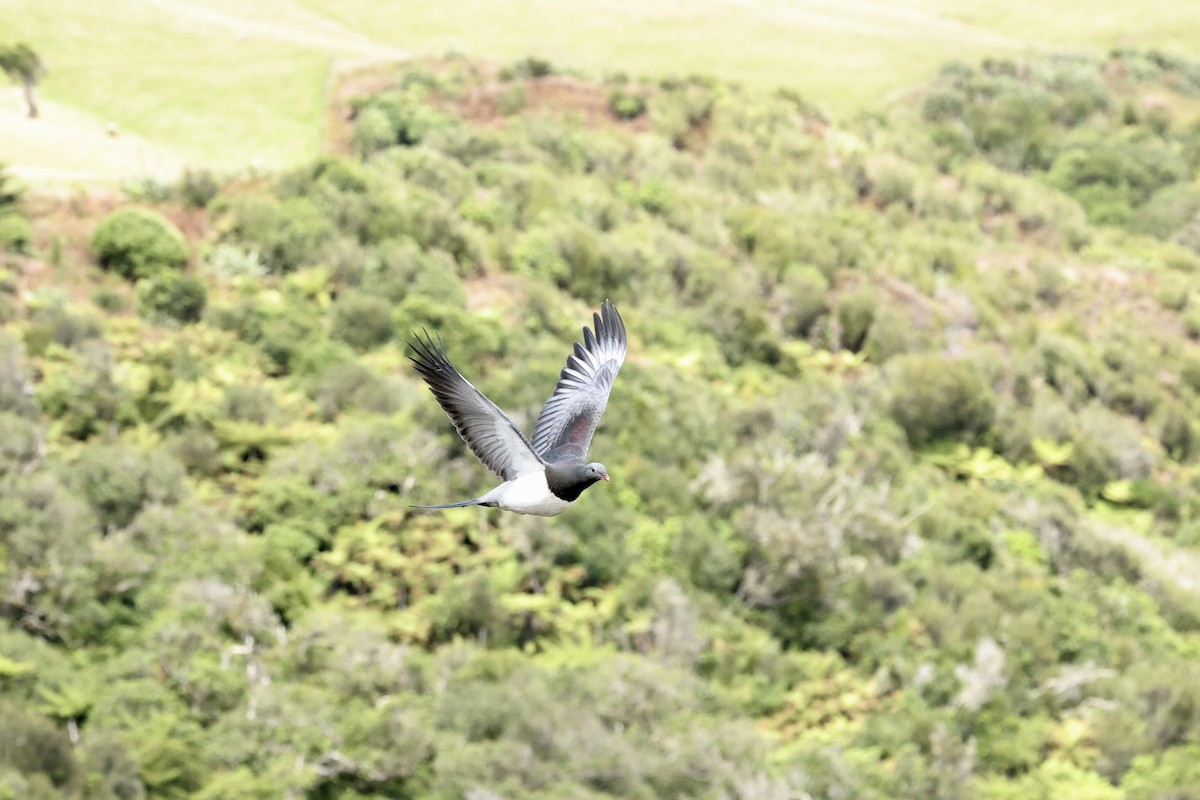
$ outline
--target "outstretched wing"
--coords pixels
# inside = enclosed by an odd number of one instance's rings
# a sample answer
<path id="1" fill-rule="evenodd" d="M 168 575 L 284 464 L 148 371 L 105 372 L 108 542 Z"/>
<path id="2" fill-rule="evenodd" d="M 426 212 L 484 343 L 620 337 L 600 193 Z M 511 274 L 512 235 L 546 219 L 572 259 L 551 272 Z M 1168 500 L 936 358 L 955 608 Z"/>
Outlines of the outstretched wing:
<path id="1" fill-rule="evenodd" d="M 508 416 L 459 373 L 449 360 L 439 338 L 436 345 L 426 332 L 424 339 L 419 336 L 409 345 L 415 355 L 409 356 L 441 406 L 449 416 L 456 430 L 472 451 L 487 467 L 506 481 L 526 472 L 544 469 L 544 465 L 525 437 Z"/>
<path id="2" fill-rule="evenodd" d="M 583 331 L 583 343 L 574 344 L 574 354 L 569 356 L 554 392 L 545 405 L 536 424 L 532 439 L 534 451 L 547 462 L 585 458 L 592 437 L 606 406 L 613 383 L 627 352 L 626 331 L 621 317 L 611 302 L 606 299 L 599 314 L 592 315 L 595 332 L 585 327 Z"/>

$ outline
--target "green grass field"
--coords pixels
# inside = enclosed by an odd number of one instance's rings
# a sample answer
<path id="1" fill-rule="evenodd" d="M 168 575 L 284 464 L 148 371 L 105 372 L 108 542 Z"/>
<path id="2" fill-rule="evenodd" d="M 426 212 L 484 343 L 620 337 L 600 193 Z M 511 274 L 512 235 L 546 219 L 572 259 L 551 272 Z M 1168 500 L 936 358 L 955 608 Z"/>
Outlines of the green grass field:
<path id="1" fill-rule="evenodd" d="M 323 101 L 337 69 L 356 63 L 454 51 L 477 57 L 508 60 L 532 53 L 594 74 L 614 70 L 647 75 L 710 73 L 757 88 L 792 87 L 837 116 L 883 105 L 927 79 L 943 61 L 1058 49 L 1102 50 L 1115 45 L 1157 46 L 1186 52 L 1200 46 L 1200 19 L 1183 0 L 1159 0 L 1136 5 L 1108 0 L 1051 4 L 1026 0 L 986 8 L 959 0 L 905 0 L 898 2 L 807 0 L 614 0 L 601 6 L 576 2 L 566 11 L 552 0 L 463 0 L 450 4 L 356 0 L 269 0 L 250 4 L 225 0 L 123 0 L 97 7 L 68 0 L 0 0 L 5 40 L 26 40 L 42 53 L 52 70 L 43 85 L 48 131 L 14 121 L 20 106 L 13 97 L 0 106 L 0 159 L 33 173 L 118 176 L 193 163 L 227 170 L 257 162 L 269 167 L 291 163 L 317 152 L 322 137 Z M 108 122 L 114 123 L 136 143 L 100 141 Z"/>

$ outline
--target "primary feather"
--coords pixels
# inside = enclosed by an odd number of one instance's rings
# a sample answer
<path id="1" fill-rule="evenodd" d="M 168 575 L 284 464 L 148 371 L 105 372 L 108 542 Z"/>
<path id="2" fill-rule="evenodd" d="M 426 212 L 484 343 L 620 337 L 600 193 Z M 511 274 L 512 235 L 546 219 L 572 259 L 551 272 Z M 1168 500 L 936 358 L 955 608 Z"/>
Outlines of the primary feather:
<path id="1" fill-rule="evenodd" d="M 440 341 L 435 344 L 426 331 L 424 339 L 419 336 L 411 346 L 416 356 L 409 356 L 461 437 L 482 463 L 507 482 L 526 472 L 544 469 L 544 465 L 525 437 L 508 416 L 458 372 L 449 360 Z"/>
<path id="2" fill-rule="evenodd" d="M 599 313 L 593 315 L 594 332 L 587 327 L 583 327 L 583 342 L 574 344 L 574 354 L 569 356 L 554 392 L 545 405 L 534 428 L 532 447 L 536 454 L 548 462 L 585 459 L 591 440 L 606 407 L 613 383 L 626 355 L 627 345 L 624 323 L 612 303 L 606 299 Z"/>

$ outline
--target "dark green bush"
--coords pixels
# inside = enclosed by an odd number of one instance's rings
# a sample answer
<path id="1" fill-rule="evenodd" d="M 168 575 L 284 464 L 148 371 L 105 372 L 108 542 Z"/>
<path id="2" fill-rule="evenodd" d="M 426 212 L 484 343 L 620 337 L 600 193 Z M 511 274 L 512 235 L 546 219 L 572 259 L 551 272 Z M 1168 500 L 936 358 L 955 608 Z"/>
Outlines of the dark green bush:
<path id="1" fill-rule="evenodd" d="M 528 78 L 538 78 L 545 77 L 555 74 L 554 66 L 548 58 L 531 55 L 517 61 L 509 68 L 514 76 Z"/>
<path id="2" fill-rule="evenodd" d="M 222 416 L 235 420 L 246 421 L 261 425 L 265 425 L 277 418 L 278 410 L 274 396 L 270 390 L 265 387 L 256 385 L 230 385 L 225 387 L 220 406 Z"/>
<path id="3" fill-rule="evenodd" d="M 647 105 L 645 97 L 640 93 L 630 91 L 623 87 L 611 89 L 607 98 L 607 106 L 614 115 L 623 120 L 631 120 L 641 116 L 646 112 Z"/>
<path id="4" fill-rule="evenodd" d="M 1098 137 L 1066 150 L 1056 158 L 1048 173 L 1048 181 L 1078 200 L 1093 223 L 1124 225 L 1130 223 L 1134 209 L 1146 202 L 1154 192 L 1184 179 L 1189 171 L 1182 159 L 1169 148 L 1160 144 L 1131 142 Z"/>
<path id="5" fill-rule="evenodd" d="M 169 504 L 177 502 L 186 490 L 182 483 L 183 473 L 178 463 L 161 451 L 148 456 L 132 448 L 122 445 L 93 444 L 84 448 L 73 472 L 73 481 L 80 493 L 94 510 L 102 526 L 106 528 L 119 528 L 128 525 L 143 508 L 152 503 Z"/>
<path id="6" fill-rule="evenodd" d="M 1137 209 L 1131 216 L 1128 227 L 1132 231 L 1152 235 L 1165 240 L 1182 229 L 1200 213 L 1200 184 L 1187 183 L 1167 186 L 1155 192 L 1146 203 Z"/>
<path id="7" fill-rule="evenodd" d="M 391 316 L 392 306 L 386 299 L 361 292 L 351 291 L 340 295 L 333 305 L 331 311 L 330 336 L 359 350 L 370 350 L 390 340 L 394 333 Z"/>
<path id="8" fill-rule="evenodd" d="M 105 218 L 96 229 L 91 240 L 91 251 L 102 267 L 130 279 L 155 277 L 165 271 L 182 269 L 187 264 L 188 252 L 183 235 L 165 216 L 153 210 L 137 207 L 125 207 L 114 212 Z"/>
<path id="9" fill-rule="evenodd" d="M 23 254 L 30 254 L 33 238 L 33 233 L 31 224 L 25 217 L 15 213 L 2 213 L 0 217 L 0 250 Z"/>
<path id="10" fill-rule="evenodd" d="M 839 297 L 835 307 L 835 315 L 840 327 L 840 340 L 843 347 L 853 352 L 861 350 L 866 341 L 880 302 L 880 296 L 874 288 L 862 285 Z"/>
<path id="11" fill-rule="evenodd" d="M 970 360 L 930 354 L 905 354 L 892 359 L 888 365 L 891 415 L 904 431 L 912 445 L 919 446 L 942 436 L 974 436 L 983 432 L 991 425 L 995 411 L 994 394 L 981 373 Z"/>
<path id="12" fill-rule="evenodd" d="M 92 296 L 92 300 L 95 305 L 106 312 L 115 313 L 124 309 L 125 305 L 125 300 L 122 294 L 110 288 L 101 287 Z"/>
<path id="13" fill-rule="evenodd" d="M 453 258 L 441 250 L 423 251 L 410 239 L 389 241 L 380 245 L 368 263 L 361 284 L 362 291 L 397 302 L 410 295 L 426 296 L 451 305 L 465 307 L 466 298 Z"/>
<path id="14" fill-rule="evenodd" d="M 829 288 L 829 282 L 819 270 L 809 265 L 791 269 L 776 289 L 775 298 L 780 307 L 781 320 L 784 331 L 789 335 L 802 338 L 808 335 L 814 323 L 824 314 L 828 312 L 828 300 L 826 294 Z"/>
<path id="15" fill-rule="evenodd" d="M 7 731 L 0 744 L 0 764 L 32 778 L 38 776 L 50 781 L 45 797 L 62 796 L 57 793 L 77 791 L 80 769 L 67 735 L 48 719 L 6 704 L 0 706 L 0 725 Z"/>
<path id="16" fill-rule="evenodd" d="M 210 212 L 225 243 L 237 242 L 254 252 L 271 273 L 288 273 L 311 264 L 320 256 L 322 246 L 334 238 L 335 224 L 310 197 L 291 197 L 281 201 L 251 193 L 238 193 L 219 197 L 212 202 Z"/>
<path id="17" fill-rule="evenodd" d="M 140 280 L 137 286 L 137 300 L 139 315 L 154 320 L 164 319 L 184 324 L 196 322 L 202 318 L 207 302 L 207 290 L 203 282 L 191 275 L 176 273 L 163 273 L 157 277 Z"/>

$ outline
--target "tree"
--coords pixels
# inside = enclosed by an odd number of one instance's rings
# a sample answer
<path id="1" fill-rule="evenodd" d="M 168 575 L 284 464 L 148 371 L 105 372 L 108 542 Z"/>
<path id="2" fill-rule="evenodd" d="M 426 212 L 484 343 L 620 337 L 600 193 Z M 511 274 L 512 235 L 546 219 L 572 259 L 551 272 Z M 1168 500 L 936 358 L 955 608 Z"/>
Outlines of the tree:
<path id="1" fill-rule="evenodd" d="M 0 67 L 13 81 L 22 83 L 29 118 L 36 118 L 38 114 L 35 92 L 38 81 L 46 74 L 46 67 L 34 50 L 24 43 L 19 43 L 9 46 L 0 46 Z"/>

